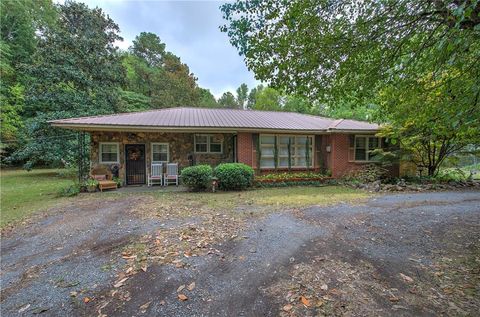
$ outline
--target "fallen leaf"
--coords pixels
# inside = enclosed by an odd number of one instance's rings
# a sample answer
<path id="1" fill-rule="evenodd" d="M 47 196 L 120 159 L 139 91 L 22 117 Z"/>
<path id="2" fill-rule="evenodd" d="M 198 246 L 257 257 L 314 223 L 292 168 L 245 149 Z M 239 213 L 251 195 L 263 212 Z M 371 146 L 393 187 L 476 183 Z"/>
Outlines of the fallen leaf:
<path id="1" fill-rule="evenodd" d="M 294 307 L 290 304 L 288 304 L 284 306 L 283 307 L 282 309 L 287 312 L 289 311 Z"/>
<path id="2" fill-rule="evenodd" d="M 177 293 L 181 292 L 185 287 L 184 283 L 183 285 L 180 285 L 177 289 Z"/>
<path id="3" fill-rule="evenodd" d="M 445 288 L 444 287 L 443 292 L 448 295 L 449 295 L 453 293 L 455 291 L 451 288 L 447 288 L 449 287 Z"/>
<path id="4" fill-rule="evenodd" d="M 196 285 L 195 282 L 193 282 L 187 286 L 187 288 L 190 292 L 191 291 L 195 288 Z"/>
<path id="5" fill-rule="evenodd" d="M 320 307 L 323 306 L 324 302 L 323 300 L 318 300 L 316 304 L 316 307 Z"/>
<path id="6" fill-rule="evenodd" d="M 323 284 L 322 286 L 321 284 L 321 290 L 326 291 L 328 290 L 328 285 L 327 284 Z"/>
<path id="7" fill-rule="evenodd" d="M 399 298 L 395 296 L 392 296 L 388 299 L 392 302 L 396 302 L 400 301 L 400 298 Z"/>
<path id="8" fill-rule="evenodd" d="M 410 277 L 402 273 L 400 273 L 400 275 L 403 279 L 404 281 L 408 283 L 412 283 L 414 281 L 413 278 Z"/>
<path id="9" fill-rule="evenodd" d="M 24 306 L 18 310 L 18 313 L 21 313 L 27 310 L 27 309 L 32 305 L 28 304 Z"/>
<path id="10" fill-rule="evenodd" d="M 309 300 L 303 296 L 301 296 L 300 299 L 303 304 L 308 307 L 309 306 L 311 305 Z"/>
<path id="11" fill-rule="evenodd" d="M 145 272 L 147 271 L 147 266 L 142 266 L 141 269 L 144 273 Z"/>
<path id="12" fill-rule="evenodd" d="M 147 310 L 151 303 L 151 301 L 148 302 L 144 304 L 139 307 L 141 311 L 145 312 Z"/>
<path id="13" fill-rule="evenodd" d="M 178 299 L 182 301 L 184 301 L 188 300 L 188 297 L 186 295 L 182 294 L 178 294 Z"/>
<path id="14" fill-rule="evenodd" d="M 161 300 L 159 304 L 163 306 L 166 304 L 165 300 Z"/>
<path id="15" fill-rule="evenodd" d="M 124 285 L 125 281 L 128 280 L 128 277 L 126 277 L 120 280 L 115 284 L 114 285 L 115 288 L 118 288 Z"/>
<path id="16" fill-rule="evenodd" d="M 84 303 L 87 303 L 91 301 L 92 300 L 88 297 L 86 297 L 83 299 Z"/>

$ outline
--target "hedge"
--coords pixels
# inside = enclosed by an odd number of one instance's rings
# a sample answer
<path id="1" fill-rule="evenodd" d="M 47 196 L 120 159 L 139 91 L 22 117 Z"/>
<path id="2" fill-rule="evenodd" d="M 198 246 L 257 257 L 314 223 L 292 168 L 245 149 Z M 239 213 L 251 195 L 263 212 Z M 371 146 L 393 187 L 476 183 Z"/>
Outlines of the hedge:
<path id="1" fill-rule="evenodd" d="M 252 186 L 254 178 L 254 172 L 253 168 L 249 166 L 242 163 L 224 163 L 217 166 L 214 171 L 214 176 L 218 179 L 219 189 L 224 190 L 242 190 Z"/>
<path id="2" fill-rule="evenodd" d="M 211 184 L 213 173 L 212 167 L 208 165 L 197 165 L 195 166 L 187 167 L 181 170 L 181 175 L 182 183 L 187 186 L 191 190 L 199 191 L 201 190 L 205 190 L 211 186 Z"/>

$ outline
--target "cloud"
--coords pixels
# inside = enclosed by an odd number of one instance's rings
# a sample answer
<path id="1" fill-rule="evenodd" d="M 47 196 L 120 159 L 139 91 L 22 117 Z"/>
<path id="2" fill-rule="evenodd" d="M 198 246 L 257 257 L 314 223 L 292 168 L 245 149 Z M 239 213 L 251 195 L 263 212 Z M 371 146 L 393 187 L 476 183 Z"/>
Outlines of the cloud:
<path id="1" fill-rule="evenodd" d="M 190 68 L 197 78 L 200 86 L 209 89 L 217 97 L 227 90 L 233 92 L 240 84 L 245 83 L 251 88 L 259 84 L 252 73 L 247 70 L 242 58 L 234 47 L 230 45 L 227 35 L 219 31 L 219 26 L 223 24 L 222 14 L 219 7 L 223 2 L 215 1 L 136 1 L 86 0 L 85 3 L 90 7 L 101 7 L 120 27 L 122 36 L 125 41 L 115 44 L 123 49 L 127 49 L 131 44 L 133 39 L 141 32 L 152 32 L 157 34 L 166 45 L 168 50 L 180 57 Z"/>

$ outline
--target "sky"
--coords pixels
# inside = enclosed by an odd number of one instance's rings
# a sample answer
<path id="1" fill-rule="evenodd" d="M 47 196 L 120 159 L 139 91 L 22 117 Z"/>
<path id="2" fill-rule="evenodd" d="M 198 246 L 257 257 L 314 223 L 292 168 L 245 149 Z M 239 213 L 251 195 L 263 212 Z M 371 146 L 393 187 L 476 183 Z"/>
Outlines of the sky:
<path id="1" fill-rule="evenodd" d="M 100 7 L 119 25 L 124 41 L 116 44 L 123 49 L 127 49 L 131 44 L 134 37 L 142 32 L 152 32 L 158 35 L 162 42 L 166 43 L 166 49 L 181 58 L 182 62 L 186 63 L 197 78 L 200 87 L 209 89 L 217 99 L 225 92 L 230 90 L 233 94 L 239 85 L 245 82 L 250 89 L 260 83 L 255 80 L 253 73 L 248 71 L 242 58 L 238 53 L 237 49 L 230 44 L 227 35 L 219 31 L 219 26 L 223 24 L 222 14 L 219 7 L 223 2 L 217 1 L 171 1 L 149 0 L 77 0 L 86 4 L 91 8 Z"/>

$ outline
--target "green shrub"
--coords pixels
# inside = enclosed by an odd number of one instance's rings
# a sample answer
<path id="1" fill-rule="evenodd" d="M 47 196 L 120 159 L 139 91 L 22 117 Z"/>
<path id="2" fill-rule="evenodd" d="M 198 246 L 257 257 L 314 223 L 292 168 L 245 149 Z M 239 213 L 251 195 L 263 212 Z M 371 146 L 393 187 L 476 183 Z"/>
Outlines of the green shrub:
<path id="1" fill-rule="evenodd" d="M 73 184 L 68 186 L 67 186 L 60 189 L 58 193 L 58 196 L 63 197 L 70 197 L 78 195 L 80 192 L 80 188 L 79 184 Z"/>
<path id="2" fill-rule="evenodd" d="M 213 173 L 212 167 L 208 165 L 197 165 L 182 169 L 181 173 L 181 177 L 183 184 L 187 186 L 189 189 L 198 191 L 199 190 L 204 190 L 210 187 Z"/>
<path id="3" fill-rule="evenodd" d="M 253 185 L 254 173 L 253 168 L 247 165 L 240 163 L 225 163 L 217 166 L 215 169 L 214 175 L 218 178 L 219 188 L 223 190 L 240 190 L 245 189 Z"/>

